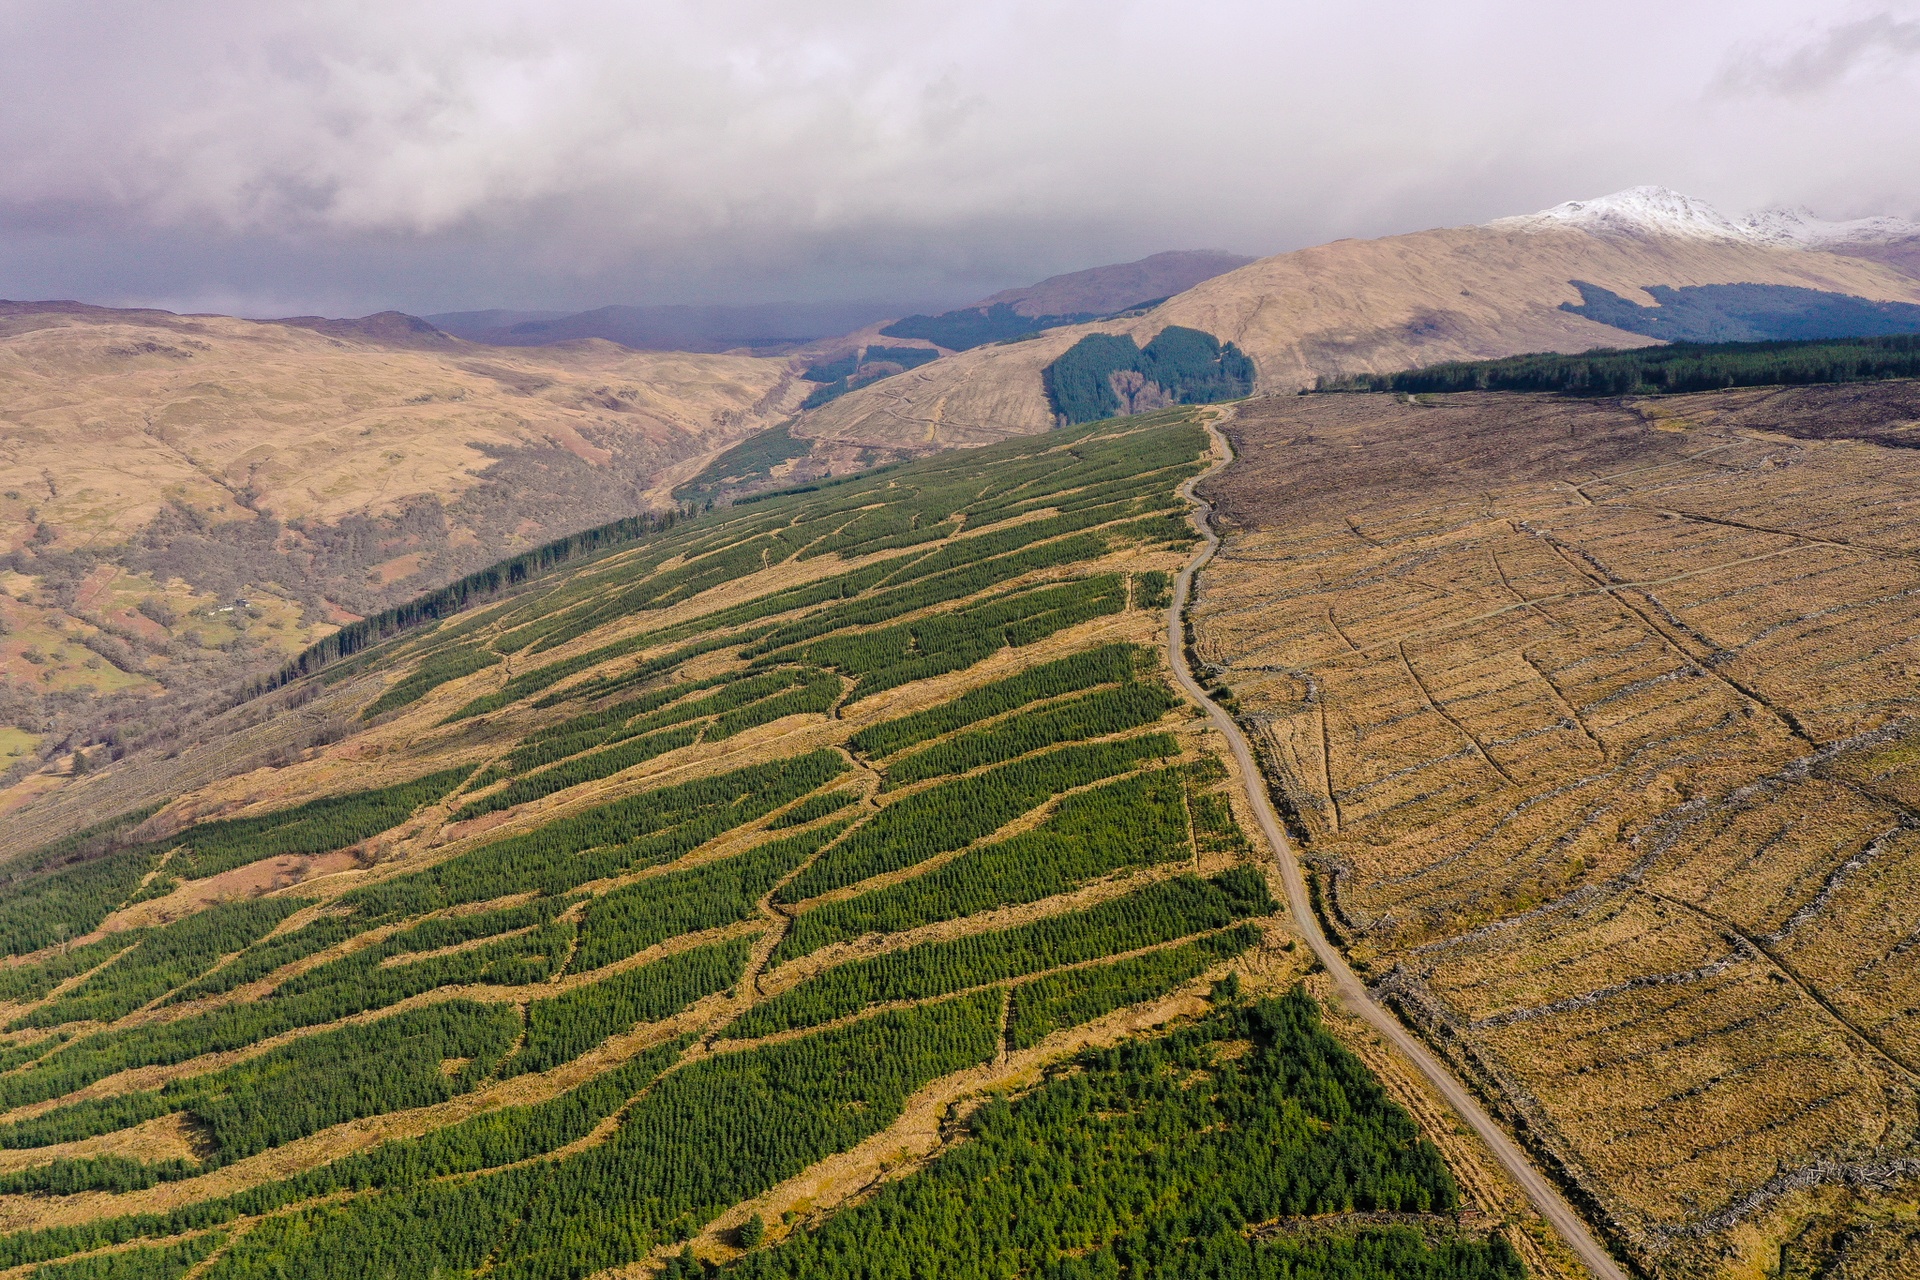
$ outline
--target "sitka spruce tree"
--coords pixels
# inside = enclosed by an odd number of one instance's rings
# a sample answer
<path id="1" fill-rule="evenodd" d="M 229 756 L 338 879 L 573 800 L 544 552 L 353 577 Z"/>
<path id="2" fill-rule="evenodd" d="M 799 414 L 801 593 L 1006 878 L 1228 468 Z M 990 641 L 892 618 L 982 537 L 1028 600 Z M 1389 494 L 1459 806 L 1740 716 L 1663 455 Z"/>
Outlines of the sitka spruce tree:
<path id="1" fill-rule="evenodd" d="M 1218 741 L 1169 680 L 1165 640 L 1173 579 L 1198 542 L 1178 487 L 1209 465 L 1208 434 L 1178 407 L 937 456 L 689 517 L 639 519 L 550 545 L 318 644 L 284 678 L 347 736 L 294 762 L 189 792 L 135 795 L 123 815 L 17 857 L 0 887 L 1 1266 L 41 1280 L 573 1280 L 601 1274 L 665 1276 L 1250 1277 L 1506 1280 L 1523 1272 L 1501 1233 L 1460 1227 L 1461 1192 L 1414 1122 L 1319 1021 L 1257 850 L 1237 820 Z M 1192 330 L 1166 330 L 1143 350 L 1118 338 L 1066 358 L 1051 383 L 1074 417 L 1104 413 L 1119 368 L 1192 402 L 1245 393 L 1252 372 L 1238 352 Z M 906 368 L 916 349 L 875 347 L 812 369 L 820 387 Z"/>
<path id="2" fill-rule="evenodd" d="M 1140 405 L 1205 404 L 1240 398 L 1251 393 L 1256 373 L 1251 360 L 1231 341 L 1223 344 L 1209 333 L 1170 325 L 1141 349 L 1126 335 L 1093 334 L 1083 338 L 1043 371 L 1044 385 L 1055 415 L 1065 424 L 1081 423 L 1137 411 Z"/>

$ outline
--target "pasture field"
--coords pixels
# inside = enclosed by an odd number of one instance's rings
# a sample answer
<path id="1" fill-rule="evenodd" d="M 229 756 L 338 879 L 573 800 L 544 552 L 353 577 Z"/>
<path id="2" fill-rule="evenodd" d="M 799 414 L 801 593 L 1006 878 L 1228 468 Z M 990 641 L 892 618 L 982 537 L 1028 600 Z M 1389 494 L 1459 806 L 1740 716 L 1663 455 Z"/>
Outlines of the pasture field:
<path id="1" fill-rule="evenodd" d="M 1303 396 L 1247 402 L 1227 427 L 1239 461 L 1201 489 L 1218 504 L 1225 541 L 1190 612 L 1194 653 L 1236 704 L 1312 873 L 1324 921 L 1364 975 L 1447 1055 L 1647 1270 L 1662 1276 L 1779 1274 L 1783 1243 L 1817 1273 L 1822 1249 L 1869 1248 L 1846 1224 L 1878 1222 L 1891 1258 L 1920 1173 L 1920 894 L 1920 456 L 1914 453 L 1915 384 L 1749 389 L 1630 402 L 1512 394 Z"/>

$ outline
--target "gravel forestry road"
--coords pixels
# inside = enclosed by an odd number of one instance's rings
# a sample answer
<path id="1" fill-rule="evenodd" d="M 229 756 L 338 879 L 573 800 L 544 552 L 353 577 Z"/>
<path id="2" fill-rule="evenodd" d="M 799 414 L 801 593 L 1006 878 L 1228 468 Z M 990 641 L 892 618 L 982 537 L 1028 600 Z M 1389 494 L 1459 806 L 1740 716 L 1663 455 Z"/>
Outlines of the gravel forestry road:
<path id="1" fill-rule="evenodd" d="M 1330 974 L 1338 999 L 1397 1048 L 1490 1148 L 1498 1161 L 1585 1265 L 1599 1280 L 1628 1280 L 1628 1275 L 1558 1190 L 1440 1060 L 1388 1010 L 1378 1004 L 1322 930 L 1309 900 L 1303 873 L 1274 810 L 1246 738 L 1230 715 L 1214 702 L 1196 680 L 1187 662 L 1183 619 L 1195 576 L 1220 546 L 1211 524 L 1212 506 L 1194 493 L 1194 485 L 1232 463 L 1231 445 L 1210 419 L 1204 423 L 1212 439 L 1216 460 L 1208 471 L 1183 483 L 1180 492 L 1195 505 L 1192 514 L 1205 543 L 1176 579 L 1168 622 L 1168 644 L 1172 671 L 1183 690 L 1206 711 L 1211 723 L 1226 737 L 1240 768 L 1248 799 L 1279 865 L 1295 927 Z"/>

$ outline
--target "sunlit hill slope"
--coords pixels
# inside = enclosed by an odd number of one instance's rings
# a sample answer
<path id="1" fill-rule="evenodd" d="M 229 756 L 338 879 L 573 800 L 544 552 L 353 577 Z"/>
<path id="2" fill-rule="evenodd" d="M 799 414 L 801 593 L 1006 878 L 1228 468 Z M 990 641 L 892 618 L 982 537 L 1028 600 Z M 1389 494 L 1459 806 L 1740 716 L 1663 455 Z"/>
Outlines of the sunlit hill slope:
<path id="1" fill-rule="evenodd" d="M 942 457 L 700 518 L 535 580 L 497 603 L 385 639 L 232 711 L 169 759 L 135 753 L 0 821 L 15 877 L 0 893 L 0 999 L 0 1263 L 40 1277 L 584 1276 L 618 1267 L 672 1275 L 732 1261 L 747 1274 L 863 1275 L 910 1260 L 914 1275 L 1158 1264 L 1330 1276 L 1521 1276 L 1498 1206 L 1460 1189 L 1433 1145 L 1289 988 L 1301 973 L 1205 722 L 1165 682 L 1169 579 L 1196 540 L 1177 486 L 1206 466 L 1207 435 L 1177 413 Z M 303 716 L 333 717 L 344 736 L 284 767 L 232 770 Z M 1286 1224 L 1323 1213 L 1363 1215 L 1305 1233 Z M 1037 1173 L 1069 1159 L 1075 1183 Z"/>
<path id="2" fill-rule="evenodd" d="M 1326 376 L 1405 369 L 1446 360 L 1646 345 L 1651 339 L 1561 309 L 1584 299 L 1574 280 L 1598 286 L 1646 307 L 1656 303 L 1644 288 L 1745 283 L 1796 287 L 1879 301 L 1920 303 L 1920 281 L 1888 264 L 1815 247 L 1679 234 L 1658 224 L 1631 235 L 1566 223 L 1515 225 L 1510 221 L 1483 226 L 1435 230 L 1373 240 L 1346 240 L 1267 258 L 1211 279 L 1137 316 L 1049 330 L 1028 339 L 961 352 L 859 390 L 804 416 L 796 433 L 825 440 L 971 444 L 1044 429 L 1054 420 L 1041 372 L 1082 338 L 1094 333 L 1125 334 L 1142 346 L 1170 325 L 1194 328 L 1234 343 L 1254 361 L 1259 391 L 1288 393 Z"/>
<path id="3" fill-rule="evenodd" d="M 798 397 L 785 362 L 734 356 L 636 353 L 605 343 L 511 352 L 466 345 L 407 317 L 276 323 L 48 303 L 0 306 L 0 720 L 34 733 L 104 746 L 139 739 L 162 690 L 193 696 L 250 671 L 265 671 L 345 619 L 387 606 L 516 550 L 622 515 L 670 505 L 666 490 L 688 465 L 779 419 Z"/>

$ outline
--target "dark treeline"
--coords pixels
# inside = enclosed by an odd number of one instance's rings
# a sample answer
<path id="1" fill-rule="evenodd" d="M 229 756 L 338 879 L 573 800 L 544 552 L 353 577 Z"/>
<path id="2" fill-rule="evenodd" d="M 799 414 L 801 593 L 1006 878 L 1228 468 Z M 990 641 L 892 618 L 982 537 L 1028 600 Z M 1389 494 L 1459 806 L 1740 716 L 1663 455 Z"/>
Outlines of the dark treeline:
<path id="1" fill-rule="evenodd" d="M 1178 770 L 1164 770 L 1121 780 L 1067 797 L 1038 827 L 1005 840 L 979 845 L 928 873 L 802 912 L 770 959 L 775 965 L 833 943 L 877 932 L 895 932 L 1009 905 L 1037 901 L 1114 872 L 1190 856 Z"/>
<path id="2" fill-rule="evenodd" d="M 779 890 L 779 900 L 792 903 L 842 888 L 880 874 L 903 869 L 986 836 L 1054 795 L 1128 770 L 1143 761 L 1177 755 L 1180 746 L 1170 734 L 1154 734 L 1116 742 L 1070 746 L 1025 760 L 1014 761 L 973 777 L 946 782 L 896 799 Z"/>
<path id="3" fill-rule="evenodd" d="M 749 1038 L 826 1023 L 876 1003 L 934 997 L 1048 969 L 1153 946 L 1204 931 L 1223 928 L 1243 917 L 1271 912 L 1275 908 L 1264 882 L 1251 869 L 1235 868 L 1207 882 L 1185 874 L 1077 912 L 1045 917 L 1027 925 L 928 943 L 833 967 L 753 1007 L 723 1031 L 725 1038 Z"/>
<path id="4" fill-rule="evenodd" d="M 1256 374 L 1253 363 L 1232 341 L 1224 344 L 1208 333 L 1180 326 L 1167 326 L 1142 349 L 1127 335 L 1090 334 L 1042 370 L 1044 386 L 1055 414 L 1063 423 L 1074 424 L 1110 418 L 1152 405 L 1217 403 L 1250 395 Z"/>
<path id="5" fill-rule="evenodd" d="M 1682 343 L 1636 350 L 1598 350 L 1579 355 L 1545 353 L 1474 362 L 1449 362 L 1406 372 L 1322 378 L 1316 389 L 1323 392 L 1391 392 L 1414 394 L 1484 391 L 1550 392 L 1579 397 L 1679 394 L 1745 386 L 1802 385 L 1920 377 L 1920 335 L 1803 341 L 1718 343 Z"/>
<path id="6" fill-rule="evenodd" d="M 809 367 L 802 376 L 820 385 L 803 400 L 800 409 L 805 410 L 816 408 L 848 392 L 937 359 L 939 351 L 918 347 L 891 347 L 874 345 L 832 360 L 817 363 Z"/>
<path id="7" fill-rule="evenodd" d="M 986 306 L 963 308 L 935 315 L 916 315 L 903 318 L 879 330 L 883 336 L 927 340 L 949 350 L 960 351 L 991 343 L 1003 342 L 1028 336 L 1051 328 L 1098 319 L 1098 313 L 1029 316 L 1017 312 L 1012 304 L 1002 302 Z"/>
<path id="8" fill-rule="evenodd" d="M 131 898 L 162 895 L 177 885 L 176 870 L 189 878 L 208 876 L 274 855 L 320 853 L 347 847 L 402 823 L 420 807 L 446 796 L 472 772 L 465 767 L 432 774 L 386 788 L 333 795 L 253 817 L 205 822 L 158 840 L 132 841 L 128 835 L 152 810 L 132 814 L 19 859 L 22 870 L 0 898 L 0 952 L 18 955 L 54 946 L 88 933 Z M 18 968 L 0 971 L 0 990 L 31 991 L 37 984 Z M 42 974 L 78 972 L 64 956 L 44 961 Z M 175 856 L 143 891 L 141 884 L 171 850 Z"/>
<path id="9" fill-rule="evenodd" d="M 672 528 L 683 514 L 672 510 L 664 514 L 631 516 L 576 533 L 514 556 L 411 601 L 347 625 L 304 650 L 267 684 L 269 688 L 309 675 L 342 658 L 348 657 L 403 631 L 440 621 L 576 558 L 614 549 Z"/>
<path id="10" fill-rule="evenodd" d="M 1570 282 L 1582 296 L 1581 304 L 1562 303 L 1560 309 L 1617 328 L 1670 341 L 1710 342 L 1808 340 L 1920 333 L 1920 307 L 1909 303 L 1877 301 L 1853 295 L 1792 286 L 1745 283 L 1672 287 L 1655 284 L 1644 288 L 1655 304 L 1646 307 L 1589 282 L 1574 280 Z"/>
<path id="11" fill-rule="evenodd" d="M 914 1091 L 933 1079 L 987 1060 L 996 1050 L 1000 992 L 867 1019 L 858 1025 L 743 1052 L 714 1055 L 669 1074 L 631 1105 L 613 1138 L 562 1161 L 536 1163 L 466 1181 L 423 1184 L 400 1194 L 378 1194 L 340 1205 L 321 1205 L 260 1223 L 208 1274 L 211 1280 L 364 1280 L 369 1276 L 426 1277 L 439 1272 L 468 1272 L 491 1260 L 490 1274 L 505 1280 L 571 1280 L 642 1257 L 660 1242 L 685 1239 L 716 1214 L 886 1127 Z"/>
<path id="12" fill-rule="evenodd" d="M 1104 646 L 1031 667 L 1014 676 L 979 686 L 948 702 L 910 715 L 881 722 L 855 733 L 848 743 L 851 749 L 876 758 L 891 755 L 919 743 L 1046 698 L 1056 697 L 1098 685 L 1129 681 L 1150 662 L 1150 652 L 1139 646 L 1121 644 Z"/>

